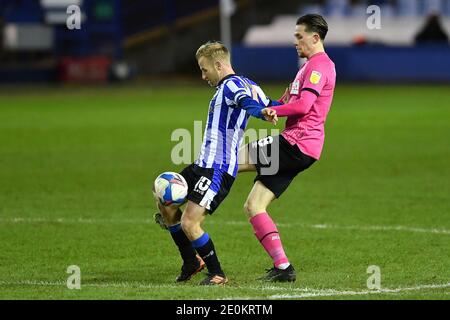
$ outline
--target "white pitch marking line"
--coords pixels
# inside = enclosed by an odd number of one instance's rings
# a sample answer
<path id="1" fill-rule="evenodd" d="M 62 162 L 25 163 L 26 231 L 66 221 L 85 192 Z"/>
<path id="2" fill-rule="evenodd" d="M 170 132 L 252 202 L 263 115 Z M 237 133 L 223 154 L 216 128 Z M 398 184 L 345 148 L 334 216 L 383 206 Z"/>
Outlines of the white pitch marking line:
<path id="1" fill-rule="evenodd" d="M 275 299 L 289 299 L 314 297 L 335 296 L 340 296 L 367 295 L 371 294 L 394 293 L 398 293 L 408 291 L 417 291 L 429 289 L 433 289 L 450 288 L 450 282 L 445 284 L 439 284 L 421 285 L 414 287 L 410 287 L 391 289 L 384 289 L 369 291 L 338 291 L 333 289 L 319 290 L 317 292 L 313 292 L 293 295 L 289 294 L 282 294 L 272 295 L 268 298 Z"/>
<path id="2" fill-rule="evenodd" d="M 295 223 L 278 223 L 277 226 L 289 228 L 296 227 L 302 228 L 323 229 L 338 229 L 349 230 L 372 231 L 400 231 L 420 233 L 424 233 L 443 234 L 450 235 L 450 230 L 433 228 L 429 229 L 425 228 L 410 227 L 404 226 L 385 226 L 381 225 L 363 226 L 352 225 L 348 226 L 343 225 L 321 224 L 316 224 L 310 225 Z M 103 224 L 107 223 L 114 224 L 149 224 L 154 223 L 152 219 L 102 219 L 80 218 L 76 219 L 56 218 L 31 218 L 14 217 L 10 218 L 0 218 L 0 222 L 13 223 L 66 223 Z M 235 225 L 250 225 L 245 221 L 214 221 L 212 220 L 207 222 L 208 224 Z"/>
<path id="3" fill-rule="evenodd" d="M 97 283 L 81 283 L 81 286 L 105 288 L 109 287 L 126 288 L 137 288 L 160 289 L 179 289 L 185 287 L 192 287 L 182 284 L 178 285 L 170 284 L 152 284 L 137 282 L 101 282 Z M 278 291 L 301 292 L 322 292 L 324 289 L 296 288 L 269 286 L 227 286 L 228 289 L 241 290 L 270 291 Z M 0 280 L 0 285 L 13 285 L 36 286 L 66 286 L 66 282 L 62 281 L 51 281 L 29 280 L 7 281 Z M 328 290 L 333 290 L 331 289 L 325 289 Z"/>

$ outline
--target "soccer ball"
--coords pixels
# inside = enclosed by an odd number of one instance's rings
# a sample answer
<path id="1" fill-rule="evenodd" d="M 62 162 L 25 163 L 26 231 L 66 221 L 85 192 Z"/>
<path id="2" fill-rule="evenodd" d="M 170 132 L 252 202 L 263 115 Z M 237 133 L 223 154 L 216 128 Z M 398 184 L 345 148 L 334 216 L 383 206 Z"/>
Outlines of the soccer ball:
<path id="1" fill-rule="evenodd" d="M 153 188 L 153 193 L 155 197 L 163 206 L 167 206 L 175 204 L 178 205 L 182 204 L 184 202 L 188 192 L 188 186 L 183 176 L 177 173 L 173 172 L 164 172 L 158 176 L 155 180 Z"/>

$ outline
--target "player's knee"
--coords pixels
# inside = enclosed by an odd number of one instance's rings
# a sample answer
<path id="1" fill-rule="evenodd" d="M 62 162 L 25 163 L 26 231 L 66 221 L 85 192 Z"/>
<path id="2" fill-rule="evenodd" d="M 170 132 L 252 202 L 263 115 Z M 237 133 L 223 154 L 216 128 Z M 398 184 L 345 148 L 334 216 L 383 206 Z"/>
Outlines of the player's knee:
<path id="1" fill-rule="evenodd" d="M 191 220 L 188 218 L 184 216 L 182 216 L 181 219 L 181 226 L 184 232 L 185 231 L 189 231 L 192 227 L 193 224 Z"/>
<path id="2" fill-rule="evenodd" d="M 244 209 L 246 213 L 249 217 L 251 217 L 264 210 L 255 200 L 251 199 L 247 199 L 247 200 L 244 205 Z"/>
<path id="3" fill-rule="evenodd" d="M 195 230 L 198 228 L 199 224 L 195 219 L 193 219 L 188 215 L 183 215 L 181 218 L 181 226 L 184 232 L 188 235 L 195 233 Z"/>

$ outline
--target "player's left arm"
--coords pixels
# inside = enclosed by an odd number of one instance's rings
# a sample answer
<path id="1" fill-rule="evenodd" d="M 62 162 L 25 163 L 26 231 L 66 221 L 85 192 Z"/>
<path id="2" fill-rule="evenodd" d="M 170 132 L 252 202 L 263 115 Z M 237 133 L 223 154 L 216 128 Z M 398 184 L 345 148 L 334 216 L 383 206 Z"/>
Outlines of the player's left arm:
<path id="1" fill-rule="evenodd" d="M 253 87 L 251 89 L 251 94 L 248 93 L 245 86 L 239 82 L 230 81 L 226 83 L 225 93 L 226 97 L 234 101 L 237 106 L 243 109 L 251 116 L 264 120 L 269 121 L 276 124 L 277 118 L 273 116 L 262 115 L 262 110 L 267 107 L 259 102 L 257 97 L 257 93 Z"/>
<path id="2" fill-rule="evenodd" d="M 249 114 L 257 118 L 270 122 L 275 125 L 276 125 L 278 121 L 278 117 L 276 113 L 277 112 L 263 112 L 263 110 L 267 110 L 268 108 L 252 98 L 246 97 L 239 101 L 239 106 L 245 110 Z"/>

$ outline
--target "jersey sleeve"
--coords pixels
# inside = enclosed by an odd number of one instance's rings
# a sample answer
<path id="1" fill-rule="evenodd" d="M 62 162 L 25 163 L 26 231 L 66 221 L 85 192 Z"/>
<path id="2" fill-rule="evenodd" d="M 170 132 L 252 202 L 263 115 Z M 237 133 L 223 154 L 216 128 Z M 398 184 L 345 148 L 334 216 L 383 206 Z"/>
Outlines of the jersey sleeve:
<path id="1" fill-rule="evenodd" d="M 327 77 L 329 73 L 326 65 L 322 65 L 318 63 L 315 63 L 308 66 L 305 71 L 303 84 L 300 91 L 309 91 L 313 93 L 318 97 L 321 93 L 324 87 L 327 82 Z"/>
<path id="2" fill-rule="evenodd" d="M 224 83 L 224 88 L 223 93 L 227 102 L 232 101 L 235 106 L 244 109 L 248 115 L 264 120 L 266 120 L 262 114 L 262 109 L 266 107 L 264 101 L 260 101 L 261 90 L 256 84 L 249 81 L 243 80 L 239 78 L 231 78 Z M 255 92 L 252 91 L 252 86 L 256 86 L 253 88 Z M 266 100 L 269 101 L 267 97 Z"/>
<path id="3" fill-rule="evenodd" d="M 275 106 L 269 107 L 276 111 L 279 117 L 290 116 L 302 116 L 308 113 L 312 106 L 316 102 L 317 96 L 308 90 L 300 92 L 300 99 L 294 101 L 286 104 Z"/>
<path id="4" fill-rule="evenodd" d="M 224 83 L 224 94 L 226 99 L 233 101 L 236 106 L 240 105 L 239 104 L 239 101 L 244 98 L 252 98 L 250 86 L 239 79 L 235 78 L 231 78 Z"/>

